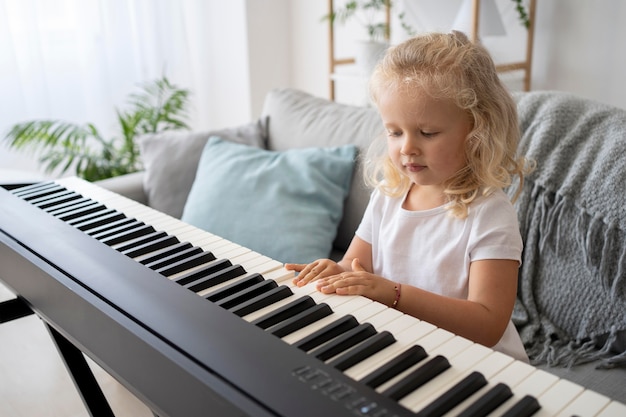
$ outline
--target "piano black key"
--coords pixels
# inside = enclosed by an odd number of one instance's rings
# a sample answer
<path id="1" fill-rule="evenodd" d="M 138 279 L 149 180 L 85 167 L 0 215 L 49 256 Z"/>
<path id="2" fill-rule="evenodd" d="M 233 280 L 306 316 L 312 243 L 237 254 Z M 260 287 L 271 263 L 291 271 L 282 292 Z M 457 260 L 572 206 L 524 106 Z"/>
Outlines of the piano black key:
<path id="1" fill-rule="evenodd" d="M 175 236 L 168 235 L 163 232 L 165 235 L 129 249 L 124 250 L 118 249 L 125 255 L 131 258 L 136 258 L 143 255 L 150 253 L 163 248 L 171 246 L 180 242 Z"/>
<path id="2" fill-rule="evenodd" d="M 170 255 L 161 257 L 155 261 L 145 264 L 147 267 L 157 271 L 168 266 L 185 259 L 189 257 L 203 252 L 201 248 L 195 246 L 191 246 Z"/>
<path id="3" fill-rule="evenodd" d="M 28 201 L 46 192 L 55 192 L 61 189 L 65 189 L 64 187 L 54 182 L 44 182 L 42 183 L 37 183 L 22 187 L 11 191 L 11 193 L 23 199 Z"/>
<path id="4" fill-rule="evenodd" d="M 115 249 L 123 253 L 130 250 L 140 246 L 154 242 L 155 240 L 168 237 L 167 233 L 163 231 L 156 231 L 146 235 L 133 239 L 122 244 L 118 246 L 114 246 Z"/>
<path id="5" fill-rule="evenodd" d="M 351 315 L 347 315 L 341 317 L 320 329 L 294 343 L 293 346 L 307 352 L 340 335 L 358 326 L 359 324 L 355 317 Z"/>
<path id="6" fill-rule="evenodd" d="M 68 211 L 83 207 L 87 205 L 98 204 L 97 202 L 88 198 L 83 197 L 76 200 L 74 200 L 52 207 L 43 210 L 53 216 L 57 216 Z"/>
<path id="7" fill-rule="evenodd" d="M 110 214 L 117 212 L 112 209 L 108 209 L 103 211 L 96 213 L 89 214 L 66 221 L 66 223 L 72 226 L 77 227 L 77 225 L 87 222 L 95 221 L 99 220 L 102 216 L 106 216 Z"/>
<path id="8" fill-rule="evenodd" d="M 459 412 L 458 417 L 485 417 L 508 399 L 514 395 L 511 390 L 505 383 L 498 383 L 482 396 L 470 405 L 460 413 Z"/>
<path id="9" fill-rule="evenodd" d="M 144 224 L 131 229 L 108 237 L 104 239 L 98 239 L 103 243 L 112 246 L 116 245 L 135 238 L 151 233 L 156 230 L 150 225 Z"/>
<path id="10" fill-rule="evenodd" d="M 210 252 L 202 252 L 190 256 L 183 260 L 178 261 L 170 265 L 157 270 L 156 271 L 163 275 L 168 277 L 173 275 L 210 262 L 216 259 L 214 255 Z"/>
<path id="11" fill-rule="evenodd" d="M 76 200 L 82 197 L 81 195 L 70 191 L 64 191 L 59 193 L 50 195 L 39 199 L 34 199 L 31 203 L 39 208 L 44 209 L 51 207 L 70 201 Z"/>
<path id="12" fill-rule="evenodd" d="M 250 314 L 261 309 L 286 298 L 294 294 L 289 287 L 282 285 L 255 297 L 228 309 L 228 310 L 240 317 Z"/>
<path id="13" fill-rule="evenodd" d="M 308 352 L 311 355 L 323 361 L 325 361 L 341 353 L 349 348 L 366 339 L 375 335 L 377 330 L 369 323 L 362 323 L 356 327 L 333 339 L 327 343 Z"/>
<path id="14" fill-rule="evenodd" d="M 411 372 L 395 384 L 385 390 L 382 394 L 397 401 L 427 383 L 450 367 L 449 361 L 444 357 L 440 355 L 437 355 L 418 368 Z"/>
<path id="15" fill-rule="evenodd" d="M 245 288 L 238 292 L 215 302 L 219 306 L 223 307 L 225 309 L 229 309 L 237 305 L 249 300 L 274 288 L 278 288 L 278 284 L 274 281 L 270 280 L 264 280 L 249 287 Z"/>
<path id="16" fill-rule="evenodd" d="M 414 345 L 398 355 L 358 381 L 372 388 L 376 388 L 406 370 L 423 360 L 428 356 L 425 350 L 420 345 Z"/>
<path id="17" fill-rule="evenodd" d="M 96 204 L 91 204 L 86 206 L 80 207 L 70 211 L 61 214 L 57 216 L 60 220 L 64 221 L 68 221 L 73 219 L 87 215 L 92 214 L 106 210 L 106 208 L 104 205 Z"/>
<path id="18" fill-rule="evenodd" d="M 199 292 L 230 280 L 243 275 L 246 273 L 245 269 L 240 265 L 231 265 L 231 266 L 224 268 L 205 277 L 184 285 L 184 287 L 194 292 Z"/>
<path id="19" fill-rule="evenodd" d="M 482 374 L 478 372 L 472 372 L 466 377 L 421 410 L 415 414 L 416 416 L 423 417 L 440 417 L 455 407 L 471 395 L 487 384 L 486 380 Z"/>
<path id="20" fill-rule="evenodd" d="M 13 193 L 27 201 L 31 202 L 34 200 L 64 191 L 66 190 L 66 188 L 56 184 L 50 182 L 50 186 L 46 187 L 42 187 L 30 189 L 24 189 L 22 188 Z"/>
<path id="21" fill-rule="evenodd" d="M 96 233 L 91 235 L 94 239 L 98 240 L 102 240 L 120 233 L 136 228 L 145 224 L 144 222 L 134 219 L 130 222 L 121 224 L 113 228 Z"/>
<path id="22" fill-rule="evenodd" d="M 281 338 L 296 331 L 333 313 L 332 309 L 325 302 L 314 306 L 268 329 L 269 332 L 274 335 Z"/>
<path id="23" fill-rule="evenodd" d="M 257 319 L 251 322 L 253 324 L 263 329 L 266 329 L 287 319 L 315 305 L 315 301 L 309 296 L 303 296 L 292 301 Z"/>
<path id="24" fill-rule="evenodd" d="M 146 265 L 156 261 L 163 257 L 169 256 L 192 247 L 191 243 L 187 242 L 181 242 L 172 246 L 161 249 L 154 252 L 136 260 L 141 264 Z"/>
<path id="25" fill-rule="evenodd" d="M 134 219 L 125 217 L 125 215 L 115 211 L 110 211 L 96 218 L 87 220 L 81 223 L 75 224 L 73 226 L 91 236 L 95 235 L 95 234 L 104 232 L 123 225 L 129 224 L 136 220 Z"/>
<path id="26" fill-rule="evenodd" d="M 328 362 L 329 365 L 332 366 L 341 371 L 345 370 L 367 358 L 392 344 L 397 341 L 389 331 L 382 331 L 346 352 Z"/>
<path id="27" fill-rule="evenodd" d="M 503 413 L 501 417 L 530 417 L 538 411 L 541 407 L 539 403 L 536 398 L 530 395 L 526 395 L 516 403 L 509 409 Z"/>
<path id="28" fill-rule="evenodd" d="M 228 259 L 219 259 L 198 269 L 179 276 L 173 279 L 173 281 L 181 285 L 186 285 L 192 282 L 208 276 L 233 265 Z"/>
<path id="29" fill-rule="evenodd" d="M 245 289 L 253 286 L 265 280 L 259 273 L 255 273 L 235 282 L 229 284 L 223 287 L 216 291 L 209 293 L 204 298 L 214 303 L 231 296 Z"/>

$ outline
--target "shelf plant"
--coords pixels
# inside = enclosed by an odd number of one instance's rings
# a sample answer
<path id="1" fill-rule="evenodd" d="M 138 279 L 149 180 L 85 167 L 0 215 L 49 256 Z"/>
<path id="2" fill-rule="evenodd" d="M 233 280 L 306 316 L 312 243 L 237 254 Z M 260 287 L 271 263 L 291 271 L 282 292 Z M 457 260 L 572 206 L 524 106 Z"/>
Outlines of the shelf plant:
<path id="1" fill-rule="evenodd" d="M 173 85 L 165 76 L 140 86 L 140 91 L 129 95 L 126 110 L 116 109 L 119 132 L 117 137 L 105 138 L 93 123 L 79 124 L 57 120 L 34 120 L 16 124 L 10 127 L 3 140 L 8 147 L 37 154 L 40 163 L 48 173 L 57 170 L 60 175 L 73 168 L 76 175 L 90 181 L 95 181 L 138 171 L 142 167 L 136 138 L 144 134 L 157 133 L 168 130 L 189 129 L 187 122 L 190 91 Z"/>

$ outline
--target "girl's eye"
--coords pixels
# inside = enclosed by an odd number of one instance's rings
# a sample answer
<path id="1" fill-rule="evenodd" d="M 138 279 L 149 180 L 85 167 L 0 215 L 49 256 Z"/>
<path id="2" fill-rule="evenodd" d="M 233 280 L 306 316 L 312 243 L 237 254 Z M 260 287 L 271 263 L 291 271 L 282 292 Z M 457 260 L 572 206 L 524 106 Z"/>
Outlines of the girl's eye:
<path id="1" fill-rule="evenodd" d="M 388 136 L 393 137 L 398 137 L 402 135 L 402 132 L 398 131 L 389 131 L 387 132 Z"/>
<path id="2" fill-rule="evenodd" d="M 427 138 L 430 138 L 436 136 L 438 132 L 432 132 L 420 131 L 421 135 Z"/>

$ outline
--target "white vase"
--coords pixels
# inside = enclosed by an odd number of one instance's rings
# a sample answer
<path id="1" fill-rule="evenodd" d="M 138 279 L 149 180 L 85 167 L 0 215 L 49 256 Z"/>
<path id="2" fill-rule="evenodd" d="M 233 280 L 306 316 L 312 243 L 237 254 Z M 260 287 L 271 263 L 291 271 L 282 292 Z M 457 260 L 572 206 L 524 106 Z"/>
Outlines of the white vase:
<path id="1" fill-rule="evenodd" d="M 388 47 L 388 43 L 373 41 L 356 41 L 355 62 L 358 71 L 367 76 L 371 75 L 372 72 L 378 61 L 383 57 L 385 52 Z"/>

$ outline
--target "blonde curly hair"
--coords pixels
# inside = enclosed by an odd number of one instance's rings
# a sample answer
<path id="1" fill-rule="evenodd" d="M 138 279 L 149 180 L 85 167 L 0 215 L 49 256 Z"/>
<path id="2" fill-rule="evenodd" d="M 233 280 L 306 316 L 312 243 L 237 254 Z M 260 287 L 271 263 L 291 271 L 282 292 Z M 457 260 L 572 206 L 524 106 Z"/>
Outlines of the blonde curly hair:
<path id="1" fill-rule="evenodd" d="M 467 216 L 469 204 L 480 196 L 511 185 L 514 175 L 519 177 L 519 192 L 523 183 L 524 174 L 532 168 L 530 162 L 521 157 L 517 157 L 517 147 L 520 135 L 516 105 L 511 95 L 499 79 L 493 60 L 487 50 L 478 43 L 472 43 L 463 33 L 453 32 L 449 34 L 433 33 L 417 36 L 389 49 L 372 74 L 369 86 L 372 99 L 376 105 L 383 91 L 404 89 L 404 92 L 426 93 L 433 98 L 451 100 L 460 108 L 466 111 L 472 123 L 472 129 L 466 141 L 466 166 L 445 182 L 445 192 L 452 215 L 462 218 Z M 375 140 L 366 161 L 366 182 L 390 196 L 400 196 L 408 192 L 411 183 L 408 177 L 396 169 L 380 141 Z"/>

